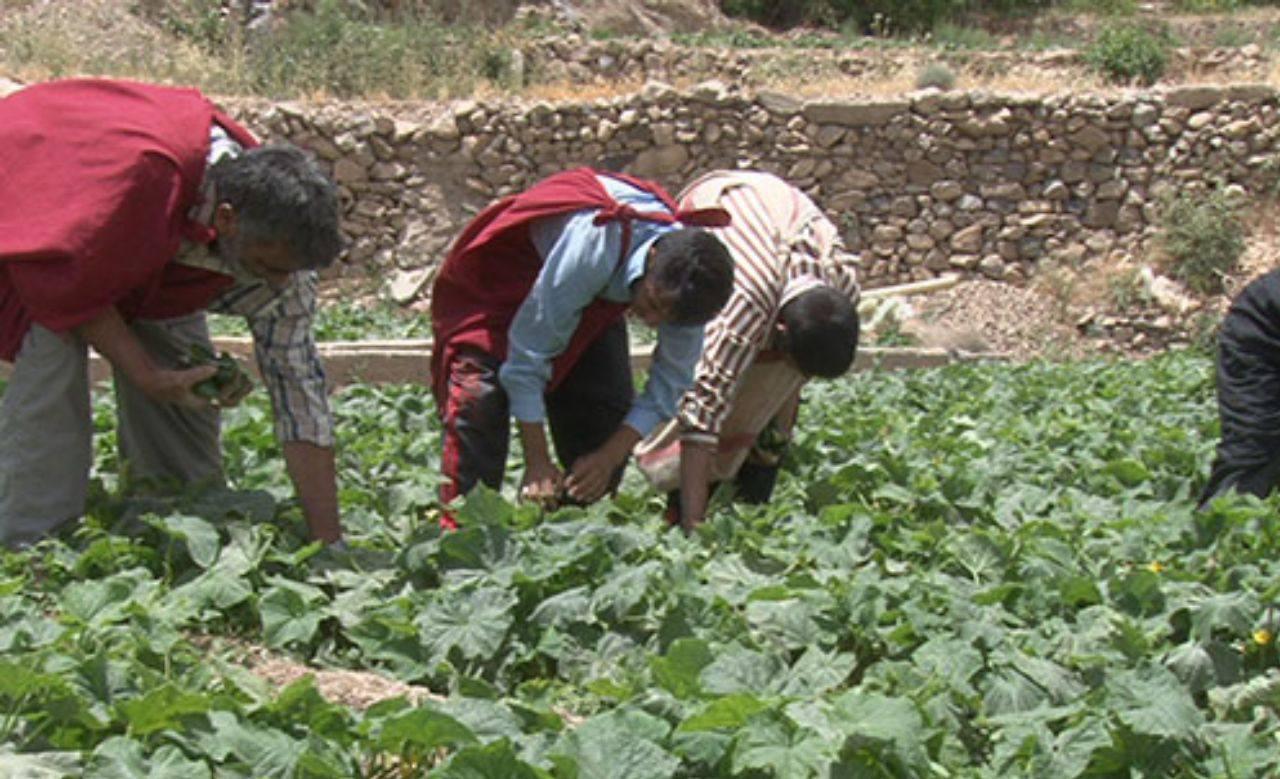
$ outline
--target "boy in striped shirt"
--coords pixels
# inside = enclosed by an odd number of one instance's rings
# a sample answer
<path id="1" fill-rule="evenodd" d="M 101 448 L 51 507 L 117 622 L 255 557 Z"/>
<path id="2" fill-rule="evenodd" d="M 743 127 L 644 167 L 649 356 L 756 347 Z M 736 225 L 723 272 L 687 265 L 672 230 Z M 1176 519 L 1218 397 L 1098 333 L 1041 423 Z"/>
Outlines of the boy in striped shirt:
<path id="1" fill-rule="evenodd" d="M 706 327 L 704 347 L 691 389 L 682 397 L 676 418 L 639 447 L 636 460 L 652 484 L 671 493 L 669 518 L 689 529 L 703 521 L 712 485 L 733 478 L 739 499 L 764 503 L 771 495 L 782 454 L 795 421 L 801 388 L 809 378 L 842 376 L 852 364 L 858 336 L 858 257 L 845 251 L 836 228 L 804 193 L 772 174 L 748 171 L 715 171 L 693 182 L 679 197 L 681 208 L 724 208 L 732 217 L 729 225 L 712 231 L 728 248 L 735 264 L 733 292 L 728 303 Z"/>

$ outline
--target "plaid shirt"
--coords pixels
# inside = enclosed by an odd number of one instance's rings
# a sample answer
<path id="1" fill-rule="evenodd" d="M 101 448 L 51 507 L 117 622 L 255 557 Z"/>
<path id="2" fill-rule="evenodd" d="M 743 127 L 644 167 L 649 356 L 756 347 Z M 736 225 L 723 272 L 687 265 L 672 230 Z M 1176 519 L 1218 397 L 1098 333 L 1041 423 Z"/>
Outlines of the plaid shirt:
<path id="1" fill-rule="evenodd" d="M 303 441 L 326 447 L 334 446 L 333 422 L 326 395 L 326 379 L 313 336 L 312 326 L 316 308 L 317 274 L 313 271 L 297 271 L 283 289 L 274 290 L 262 280 L 220 257 L 205 245 L 184 243 L 175 262 L 233 277 L 237 282 L 213 301 L 206 309 L 214 313 L 244 316 L 252 333 L 256 358 L 275 413 L 275 432 L 281 442 Z M 211 131 L 211 145 L 207 168 L 224 157 L 237 155 L 243 150 L 215 124 Z M 192 217 L 209 224 L 216 203 L 211 181 L 207 177 L 202 187 L 203 198 Z"/>
<path id="2" fill-rule="evenodd" d="M 690 185 L 680 197 L 681 208 L 723 207 L 732 215 L 731 225 L 713 231 L 729 250 L 735 264 L 733 293 L 723 310 L 707 325 L 703 352 L 696 369 L 694 384 L 680 402 L 678 416 L 684 440 L 715 443 L 746 369 L 772 339 L 781 307 L 802 293 L 824 284 L 844 293 L 856 304 L 859 294 L 857 275 L 859 257 L 846 251 L 836 228 L 804 193 L 771 174 L 745 171 L 721 171 L 707 174 Z"/>

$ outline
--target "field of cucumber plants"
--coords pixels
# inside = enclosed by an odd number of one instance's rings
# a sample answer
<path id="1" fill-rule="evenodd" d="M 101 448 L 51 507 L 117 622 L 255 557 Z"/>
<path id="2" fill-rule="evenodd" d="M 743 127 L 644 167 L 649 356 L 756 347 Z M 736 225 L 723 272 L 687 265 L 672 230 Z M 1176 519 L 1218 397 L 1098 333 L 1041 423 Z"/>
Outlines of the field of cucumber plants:
<path id="1" fill-rule="evenodd" d="M 236 492 L 126 501 L 114 496 L 111 408 L 98 404 L 100 477 L 90 518 L 77 530 L 29 551 L 4 554 L 0 568 L 0 776 L 181 777 L 438 777 L 450 779 L 740 777 L 1262 777 L 1280 773 L 1280 672 L 1274 636 L 1280 616 L 1280 500 L 1228 499 L 1202 515 L 1192 510 L 1216 440 L 1212 364 L 1201 355 L 1174 354 L 1143 362 L 961 366 L 904 374 L 865 374 L 809 388 L 798 440 L 772 506 L 721 506 L 692 538 L 663 527 L 660 499 L 630 475 L 616 502 L 547 514 L 480 492 L 462 510 L 463 529 L 443 535 L 433 520 L 438 441 L 432 404 L 423 387 L 350 387 L 337 396 L 343 507 L 352 549 L 338 553 L 305 544 L 260 391 L 227 418 L 225 450 Z M 311 677 L 275 689 L 241 662 L 244 646 L 263 648 L 320 668 L 370 671 L 434 691 L 430 700 L 393 698 L 360 710 L 322 696 Z"/>

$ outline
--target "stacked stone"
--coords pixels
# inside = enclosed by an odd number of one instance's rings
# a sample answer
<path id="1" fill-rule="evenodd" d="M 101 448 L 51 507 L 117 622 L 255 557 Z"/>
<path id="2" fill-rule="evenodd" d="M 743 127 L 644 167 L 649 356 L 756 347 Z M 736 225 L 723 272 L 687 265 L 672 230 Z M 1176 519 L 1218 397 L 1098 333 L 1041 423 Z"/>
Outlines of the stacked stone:
<path id="1" fill-rule="evenodd" d="M 861 251 L 869 285 L 896 283 L 952 272 L 1018 282 L 1045 261 L 1076 267 L 1093 258 L 1139 250 L 1155 231 L 1161 195 L 1225 185 L 1244 196 L 1276 187 L 1277 92 L 1267 86 L 1186 87 L 1111 95 L 1029 95 L 924 91 L 893 99 L 806 101 L 781 93 L 753 93 L 715 81 L 684 91 L 655 83 L 624 97 L 587 102 L 464 101 L 446 105 L 358 106 L 241 105 L 233 108 L 256 130 L 312 149 L 341 187 L 350 252 L 340 273 L 375 274 L 396 281 L 399 296 L 408 298 L 423 284 L 465 222 L 492 199 L 524 189 L 545 175 L 580 164 L 620 170 L 660 181 L 673 192 L 704 171 L 720 167 L 748 167 L 776 172 L 809 193 L 841 227 L 851 248 Z"/>
<path id="2" fill-rule="evenodd" d="M 653 80 L 678 83 L 718 80 L 759 86 L 778 76 L 805 73 L 838 73 L 853 77 L 882 78 L 916 74 L 928 62 L 942 62 L 962 76 L 987 77 L 1023 73 L 1041 80 L 1057 76 L 1068 83 L 1087 70 L 1079 49 L 1057 49 L 1040 52 L 998 50 L 990 51 L 965 50 L 949 51 L 909 50 L 878 46 L 851 49 L 841 43 L 828 48 L 787 47 L 745 48 L 676 45 L 665 39 L 626 39 L 592 40 L 577 34 L 537 39 L 520 48 L 521 77 L 540 83 L 613 84 L 619 81 L 641 83 Z M 1180 48 L 1173 50 L 1166 71 L 1171 76 L 1189 75 L 1201 80 L 1211 75 L 1235 80 L 1266 77 L 1270 62 L 1260 46 L 1252 44 L 1240 47 Z"/>

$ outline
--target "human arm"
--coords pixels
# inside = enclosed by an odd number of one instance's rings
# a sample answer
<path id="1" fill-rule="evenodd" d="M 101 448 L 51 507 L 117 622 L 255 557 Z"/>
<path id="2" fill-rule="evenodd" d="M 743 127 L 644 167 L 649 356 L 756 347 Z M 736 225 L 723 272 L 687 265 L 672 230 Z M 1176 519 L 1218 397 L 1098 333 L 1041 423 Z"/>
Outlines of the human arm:
<path id="1" fill-rule="evenodd" d="M 565 483 L 568 494 L 576 500 L 586 503 L 594 502 L 604 495 L 613 479 L 613 475 L 625 461 L 642 437 L 636 429 L 624 423 L 596 450 L 580 457 L 572 465 L 570 473 Z"/>
<path id="2" fill-rule="evenodd" d="M 579 323 L 584 309 L 607 288 L 620 247 L 617 230 L 592 224 L 594 211 L 582 211 L 562 217 L 539 220 L 531 227 L 531 236 L 544 261 L 538 276 L 515 316 L 508 333 L 508 353 L 498 376 L 508 396 L 512 415 L 517 421 L 525 462 L 525 474 L 521 490 L 521 496 L 548 501 L 557 495 L 564 477 L 550 456 L 544 424 L 546 417 L 544 394 L 552 373 L 552 361 L 566 349 Z"/>
<path id="3" fill-rule="evenodd" d="M 715 452 L 714 444 L 703 441 L 686 440 L 681 443 L 680 476 L 680 522 L 682 529 L 687 532 L 702 523 L 705 517 L 710 491 L 710 471 Z"/>
<path id="4" fill-rule="evenodd" d="M 158 367 L 149 354 L 115 307 L 109 307 L 96 317 L 75 328 L 73 332 L 106 358 L 113 368 L 121 372 L 155 402 L 174 404 L 190 408 L 201 408 L 209 405 L 209 401 L 195 394 L 191 389 L 198 383 L 213 376 L 217 370 L 215 366 L 207 365 L 186 369 L 167 369 Z"/>
<path id="5" fill-rule="evenodd" d="M 316 278 L 313 272 L 296 273 L 286 290 L 265 303 L 259 294 L 229 295 L 220 301 L 227 313 L 238 313 L 246 317 L 254 338 L 255 353 L 264 385 L 272 402 L 275 432 L 284 453 L 286 468 L 302 506 L 312 538 L 328 543 L 339 540 L 342 535 L 337 493 L 333 423 L 326 395 L 326 380 L 313 336 Z"/>
<path id="6" fill-rule="evenodd" d="M 563 473 L 555 464 L 551 458 L 544 426 L 542 422 L 519 422 L 518 427 L 525 463 L 525 469 L 519 494 L 522 499 L 545 505 L 552 503 L 558 498 L 563 481 Z"/>
<path id="7" fill-rule="evenodd" d="M 332 447 L 325 447 L 304 441 L 286 441 L 282 445 L 286 468 L 301 504 L 311 537 L 327 544 L 342 540 L 342 531 L 337 497 L 335 451 Z"/>

